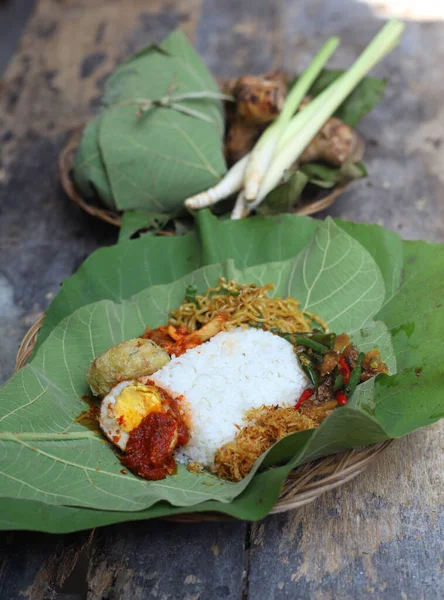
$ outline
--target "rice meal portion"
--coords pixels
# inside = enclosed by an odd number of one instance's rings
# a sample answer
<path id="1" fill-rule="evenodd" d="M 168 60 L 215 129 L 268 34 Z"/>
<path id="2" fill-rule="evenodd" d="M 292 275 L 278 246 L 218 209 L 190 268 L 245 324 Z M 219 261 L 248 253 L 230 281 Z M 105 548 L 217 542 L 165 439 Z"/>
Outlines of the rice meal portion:
<path id="1" fill-rule="evenodd" d="M 190 442 L 177 453 L 177 458 L 182 462 L 187 459 L 209 466 L 213 465 L 215 452 L 225 443 L 232 440 L 239 428 L 245 425 L 243 418 L 248 409 L 271 405 L 291 406 L 309 384 L 309 380 L 302 370 L 291 345 L 283 339 L 269 332 L 257 329 L 237 329 L 231 332 L 221 332 L 206 343 L 189 350 L 179 357 L 173 357 L 171 361 L 149 378 L 175 396 L 183 395 L 190 413 Z"/>
<path id="2" fill-rule="evenodd" d="M 360 383 L 389 370 L 376 347 L 364 354 L 350 341 L 348 334 L 331 332 L 320 316 L 304 311 L 296 298 L 272 296 L 273 285 L 241 284 L 221 277 L 218 284 L 200 294 L 194 285 L 187 286 L 183 303 L 171 313 L 166 323 L 110 348 L 94 359 L 86 374 L 92 393 L 102 398 L 99 423 L 104 434 L 119 450 L 119 461 L 133 473 L 147 480 L 159 480 L 177 473 L 177 461 L 186 464 L 189 471 L 209 470 L 223 480 L 240 481 L 251 471 L 258 458 L 286 436 L 318 427 L 332 412 L 347 403 Z"/>

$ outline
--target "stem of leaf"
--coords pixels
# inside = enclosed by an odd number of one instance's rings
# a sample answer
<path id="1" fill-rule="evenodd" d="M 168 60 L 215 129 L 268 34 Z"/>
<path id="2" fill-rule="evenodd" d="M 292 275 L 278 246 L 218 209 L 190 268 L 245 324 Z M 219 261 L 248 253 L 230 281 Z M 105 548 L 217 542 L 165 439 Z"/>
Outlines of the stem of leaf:
<path id="1" fill-rule="evenodd" d="M 201 99 L 214 99 L 235 102 L 235 98 L 233 96 L 218 92 L 208 91 L 202 91 L 198 92 L 190 92 L 179 94 L 174 95 L 176 96 L 171 96 L 171 100 L 176 101 L 186 100 Z"/>
<path id="2" fill-rule="evenodd" d="M 90 431 L 66 433 L 55 433 L 57 432 L 49 433 L 27 432 L 0 432 L 0 441 L 43 441 L 59 441 L 66 440 L 89 439 L 96 439 L 103 442 L 103 438 L 100 434 L 96 434 Z"/>

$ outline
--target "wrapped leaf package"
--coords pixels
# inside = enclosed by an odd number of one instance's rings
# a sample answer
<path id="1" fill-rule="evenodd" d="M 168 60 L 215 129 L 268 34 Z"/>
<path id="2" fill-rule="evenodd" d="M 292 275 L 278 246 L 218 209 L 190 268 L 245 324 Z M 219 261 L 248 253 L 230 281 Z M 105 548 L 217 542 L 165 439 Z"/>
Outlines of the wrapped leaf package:
<path id="1" fill-rule="evenodd" d="M 219 92 L 218 86 L 185 36 L 178 31 L 171 34 L 158 46 L 149 46 L 117 68 L 106 84 L 101 113 L 85 128 L 75 161 L 74 180 L 86 199 L 98 196 L 108 208 L 123 210 L 141 209 L 146 212 L 169 213 L 180 208 L 185 197 L 215 184 L 226 170 L 223 154 L 222 141 L 224 130 L 222 106 L 220 100 L 205 97 L 185 100 L 170 106 L 152 106 L 147 110 L 140 110 L 151 101 L 159 101 L 170 94 L 207 93 Z"/>
<path id="2" fill-rule="evenodd" d="M 271 508 L 290 469 L 310 460 L 345 449 L 397 437 L 438 420 L 444 413 L 441 389 L 443 374 L 441 340 L 444 330 L 442 299 L 443 284 L 435 274 L 444 268 L 444 248 L 422 242 L 402 242 L 399 237 L 378 227 L 331 221 L 320 224 L 307 218 L 286 216 L 278 219 L 264 218 L 222 223 L 206 212 L 198 216 L 197 231 L 181 238 L 145 237 L 96 252 L 64 286 L 50 309 L 37 349 L 30 363 L 13 377 L 0 392 L 0 443 L 4 457 L 1 478 L 3 495 L 1 527 L 66 531 L 115 522 L 179 513 L 214 510 L 247 519 L 262 518 Z M 168 312 L 182 301 L 185 288 L 192 283 L 200 290 L 216 283 L 221 274 L 243 282 L 275 283 L 277 295 L 295 295 L 306 309 L 318 312 L 334 329 L 348 331 L 363 350 L 378 347 L 391 372 L 361 385 L 347 405 L 333 412 L 318 429 L 296 433 L 282 440 L 258 461 L 249 477 L 238 483 L 223 482 L 209 475 L 196 475 L 180 467 L 178 474 L 165 481 L 147 482 L 120 472 L 121 466 L 112 448 L 99 435 L 76 422 L 77 415 L 88 406 L 81 399 L 86 392 L 85 371 L 92 358 L 113 345 L 140 334 L 146 324 L 152 327 L 166 321 Z M 279 465 L 258 473 L 260 466 Z"/>

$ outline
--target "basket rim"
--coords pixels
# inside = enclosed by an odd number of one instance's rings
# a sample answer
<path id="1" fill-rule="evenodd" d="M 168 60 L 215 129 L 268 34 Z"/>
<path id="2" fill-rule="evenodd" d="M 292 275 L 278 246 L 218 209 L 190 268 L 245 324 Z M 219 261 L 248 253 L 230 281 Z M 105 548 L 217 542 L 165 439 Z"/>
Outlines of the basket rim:
<path id="1" fill-rule="evenodd" d="M 330 455 L 300 466 L 289 473 L 282 489 L 278 500 L 269 514 L 276 514 L 293 510 L 316 500 L 319 496 L 348 482 L 356 477 L 364 470 L 384 451 L 393 443 L 393 438 L 371 445 L 352 449 L 339 454 Z M 42 313 L 37 319 L 24 336 L 18 350 L 16 358 L 15 371 L 25 366 L 32 354 L 37 338 L 46 314 Z M 216 513 L 187 513 L 167 518 L 171 521 L 184 522 L 208 521 L 221 520 L 237 520 L 227 515 Z"/>
<path id="2" fill-rule="evenodd" d="M 92 204 L 84 199 L 74 182 L 71 175 L 74 161 L 74 157 L 80 142 L 81 136 L 86 124 L 82 124 L 73 130 L 59 155 L 58 162 L 58 169 L 60 181 L 65 194 L 84 211 L 91 215 L 117 227 L 121 227 L 122 223 L 121 213 L 116 211 Z M 309 202 L 303 202 L 296 207 L 292 214 L 303 216 L 313 215 L 326 209 L 333 204 L 336 200 L 352 182 L 349 182 L 338 186 L 325 196 L 317 200 Z"/>

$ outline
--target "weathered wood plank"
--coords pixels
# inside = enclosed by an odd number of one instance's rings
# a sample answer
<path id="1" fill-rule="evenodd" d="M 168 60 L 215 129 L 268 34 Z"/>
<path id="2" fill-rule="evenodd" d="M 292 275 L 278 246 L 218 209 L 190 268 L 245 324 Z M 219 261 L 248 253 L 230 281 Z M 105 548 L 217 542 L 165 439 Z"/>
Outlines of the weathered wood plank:
<path id="1" fill-rule="evenodd" d="M 16 600 L 21 597 L 33 600 L 43 600 L 56 598 L 58 591 L 65 585 L 74 569 L 82 553 L 87 552 L 92 536 L 92 532 L 84 532 L 62 536 L 57 536 L 45 534 L 31 534 L 27 532 L 15 533 L 11 532 L 3 535 L 0 547 L 0 597 L 4 600 Z M 86 589 L 86 582 L 79 582 L 77 600 L 85 596 L 79 595 Z M 75 600 L 71 597 L 65 600 Z"/>
<path id="2" fill-rule="evenodd" d="M 161 598 L 165 600 L 241 599 L 243 568 L 245 525 L 235 522 L 186 524 L 149 521 L 148 522 L 111 527 L 97 531 L 93 545 L 88 576 L 89 593 L 88 600 L 131 598 L 138 600 Z"/>
<path id="3" fill-rule="evenodd" d="M 442 568 L 442 557 L 444 533 L 444 511 L 442 504 L 444 481 L 441 459 L 443 453 L 442 428 L 438 425 L 426 431 L 418 432 L 396 443 L 358 478 L 333 492 L 326 494 L 313 504 L 293 513 L 268 518 L 261 523 L 254 525 L 251 546 L 249 582 L 249 597 L 264 600 L 287 598 L 352 599 L 352 598 L 389 600 L 416 599 L 438 600 L 444 593 L 444 576 Z"/>
<path id="4" fill-rule="evenodd" d="M 201 21 L 196 35 L 195 44 L 198 51 L 211 71 L 219 76 L 226 77 L 239 76 L 247 71 L 251 73 L 260 73 L 280 67 L 282 60 L 283 41 L 282 34 L 281 11 L 279 2 L 262 2 L 230 0 L 222 4 L 216 0 L 203 0 Z"/>
<path id="5" fill-rule="evenodd" d="M 0 5 L 0 22 L 2 26 L 2 34 L 0 37 L 0 78 L 6 68 L 8 63 L 16 48 L 17 43 L 22 33 L 23 28 L 33 9 L 35 0 L 16 0 L 12 1 L 3 1 Z"/>

